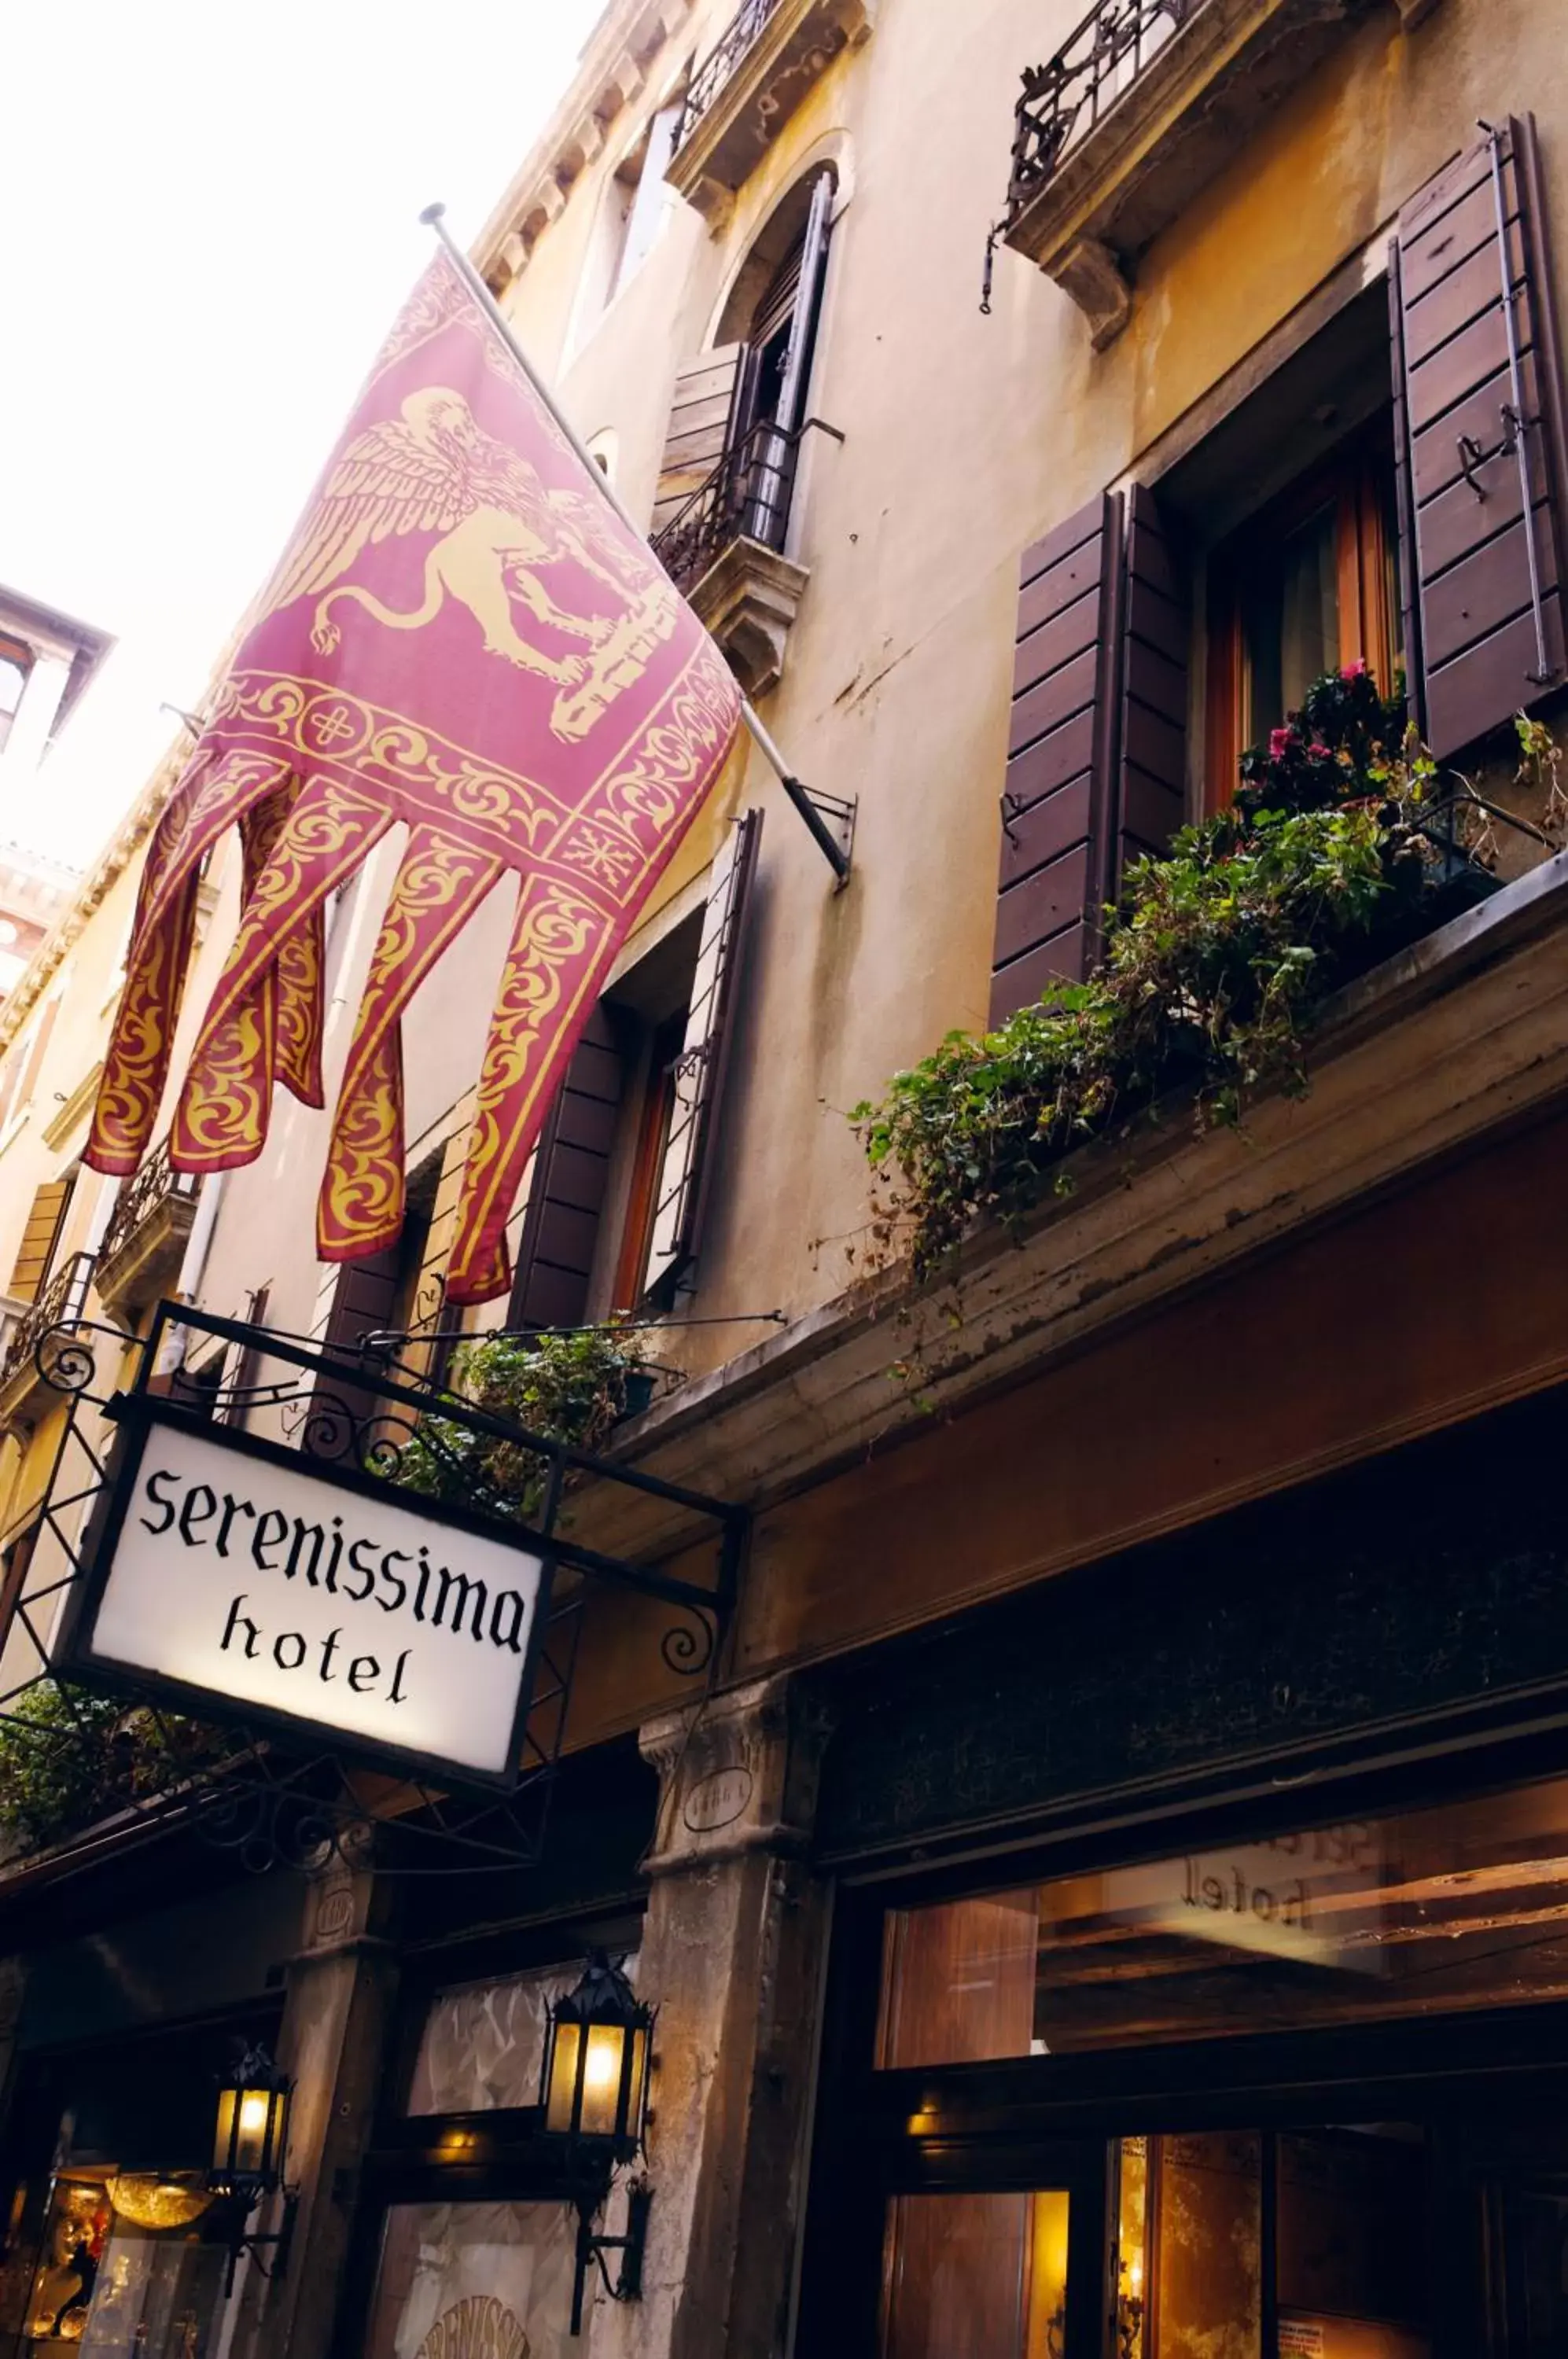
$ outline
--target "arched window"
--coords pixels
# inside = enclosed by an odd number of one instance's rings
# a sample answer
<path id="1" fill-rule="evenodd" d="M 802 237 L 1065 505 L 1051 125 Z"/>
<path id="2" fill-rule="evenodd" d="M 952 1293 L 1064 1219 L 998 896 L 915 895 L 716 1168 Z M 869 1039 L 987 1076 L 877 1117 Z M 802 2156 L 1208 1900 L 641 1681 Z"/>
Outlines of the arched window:
<path id="1" fill-rule="evenodd" d="M 792 190 L 769 223 L 736 283 L 728 310 L 746 305 L 744 326 L 737 322 L 743 346 L 732 435 L 744 509 L 741 530 L 772 549 L 782 549 L 788 524 L 799 434 L 809 413 L 807 403 L 820 321 L 834 185 L 832 171 L 824 168 Z"/>
<path id="2" fill-rule="evenodd" d="M 833 168 L 823 166 L 791 188 L 753 245 L 725 302 L 712 346 L 679 371 L 654 516 L 655 547 L 678 584 L 693 582 L 737 539 L 752 540 L 782 554 L 786 546 L 800 436 L 811 415 L 810 388 L 818 340 L 835 182 Z"/>

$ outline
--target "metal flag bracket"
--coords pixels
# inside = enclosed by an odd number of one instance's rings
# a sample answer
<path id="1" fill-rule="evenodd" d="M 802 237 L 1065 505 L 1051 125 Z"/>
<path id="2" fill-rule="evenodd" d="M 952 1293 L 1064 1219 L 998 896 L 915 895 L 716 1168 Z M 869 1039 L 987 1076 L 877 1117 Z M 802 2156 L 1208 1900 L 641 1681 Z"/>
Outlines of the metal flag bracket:
<path id="1" fill-rule="evenodd" d="M 486 284 L 445 224 L 445 206 L 438 201 L 424 208 L 419 219 L 434 232 L 469 288 L 595 484 L 630 532 L 648 547 L 648 534 L 630 514 L 532 364 Z M 746 729 L 833 870 L 837 889 L 842 889 L 850 876 L 856 804 L 808 788 L 794 773 L 749 702 L 742 702 L 742 716 Z M 843 440 L 838 430 L 814 419 L 807 422 Z"/>

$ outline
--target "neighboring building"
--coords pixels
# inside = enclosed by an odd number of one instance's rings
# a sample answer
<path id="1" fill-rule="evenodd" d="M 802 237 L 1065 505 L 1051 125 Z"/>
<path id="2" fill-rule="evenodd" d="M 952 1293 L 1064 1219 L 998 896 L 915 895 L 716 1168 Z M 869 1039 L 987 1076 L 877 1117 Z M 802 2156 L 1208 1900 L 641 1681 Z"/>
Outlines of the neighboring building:
<path id="1" fill-rule="evenodd" d="M 9 824 L 23 794 L 114 644 L 110 636 L 0 584 L 0 823 Z"/>
<path id="2" fill-rule="evenodd" d="M 0 585 L 0 836 L 14 839 L 0 842 L 0 1000 L 11 990 L 46 936 L 64 913 L 81 880 L 75 872 L 30 850 L 16 837 L 29 824 L 29 793 L 51 748 L 113 645 L 110 636 Z"/>
<path id="3" fill-rule="evenodd" d="M 1563 740 L 1567 465 L 1558 316 L 1568 299 L 1568 50 L 1530 0 L 1102 0 L 1078 26 L 1079 0 L 612 0 L 566 97 L 474 248 L 507 317 L 814 789 L 856 807 L 845 889 L 757 756 L 697 824 L 621 959 L 513 1213 L 514 1296 L 471 1326 L 576 1326 L 634 1310 L 685 1379 L 618 1437 L 621 1463 L 755 1516 L 735 1609 L 694 1701 L 667 1606 L 590 1588 L 543 1857 L 476 1874 L 408 1875 L 417 1793 L 365 1778 L 359 1836 L 250 1879 L 248 1823 L 219 1852 L 177 1808 L 123 1815 L 0 1873 L 0 2039 L 10 2057 L 0 2359 L 92 2305 L 82 2346 L 180 2359 L 432 2359 L 566 2352 L 576 2222 L 536 2112 L 544 2006 L 592 1941 L 627 1950 L 657 2024 L 641 2300 L 592 2299 L 584 2332 L 598 2359 L 1449 2359 L 1559 2349 L 1568 2147 L 1568 1574 L 1555 1481 L 1568 1386 L 1568 854 L 1504 827 L 1503 889 L 1353 986 L 1316 1039 L 1307 1097 L 1264 1096 L 1239 1131 L 1153 1125 L 1131 1150 L 1084 1149 L 1073 1190 L 1011 1235 L 976 1234 L 955 1288 L 919 1298 L 897 1266 L 867 1278 L 868 1179 L 843 1112 L 937 1045 L 1082 973 L 1127 859 L 1228 798 L 1237 761 L 1323 669 L 1404 669 L 1433 750 L 1531 824 L 1547 815 L 1513 788 L 1512 716 L 1528 706 Z M 93 1487 L 49 1492 L 66 1416 L 31 1354 L 59 1317 L 103 1320 L 99 1356 L 132 1370 L 160 1294 L 294 1338 L 440 1332 L 452 1197 L 508 915 L 495 897 L 432 974 L 404 1025 L 411 1219 L 400 1253 L 340 1274 L 310 1246 L 327 1116 L 289 1103 L 260 1163 L 189 1190 L 168 1175 L 66 1197 L 143 841 L 162 780 L 0 1016 L 0 1090 L 72 962 L 22 1143 L 0 1148 L 0 1254 L 37 1317 L 0 1366 L 6 1611 L 77 1544 Z M 200 2170 L 225 2035 L 267 2038 L 294 2076 L 289 2262 L 225 2297 L 215 2231 L 136 2232 L 110 2179 Z M 697 1516 L 679 1495 L 594 1483 L 572 1499 L 572 1539 L 670 1577 L 696 1561 Z M 221 1343 L 160 1372 L 265 1439 L 310 1440 Z M 335 909 L 329 949 L 333 1012 L 355 1006 L 394 853 L 382 849 Z M 202 1005 L 238 889 L 231 856 L 182 1021 Z M 1006 199 L 985 313 L 985 235 Z M 12 1675 L 38 1633 L 8 1622 Z"/>
<path id="4" fill-rule="evenodd" d="M 0 1003 L 15 986 L 49 934 L 66 914 L 81 886 L 80 873 L 15 842 L 0 845 Z"/>

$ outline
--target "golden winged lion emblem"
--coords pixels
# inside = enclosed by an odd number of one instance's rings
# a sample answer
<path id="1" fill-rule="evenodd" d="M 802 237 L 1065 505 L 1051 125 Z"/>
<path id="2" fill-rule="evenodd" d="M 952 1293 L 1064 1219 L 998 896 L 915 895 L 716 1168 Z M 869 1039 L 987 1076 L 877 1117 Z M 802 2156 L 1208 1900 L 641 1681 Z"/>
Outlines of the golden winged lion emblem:
<path id="1" fill-rule="evenodd" d="M 343 634 L 333 611 L 352 603 L 382 628 L 414 632 L 433 622 L 451 598 L 467 609 L 481 629 L 486 652 L 558 686 L 550 727 L 561 738 L 576 741 L 643 672 L 655 647 L 672 635 L 680 614 L 676 593 L 657 563 L 626 535 L 612 531 L 604 502 L 588 491 L 548 488 L 532 464 L 481 429 L 461 392 L 435 386 L 408 396 L 397 417 L 374 425 L 346 446 L 281 567 L 268 604 L 271 612 L 313 595 L 312 643 L 320 652 L 332 653 Z M 342 580 L 367 546 L 413 535 L 437 536 L 425 556 L 421 599 L 408 609 L 391 606 L 365 584 Z M 569 560 L 608 592 L 612 611 L 583 614 L 561 604 L 541 578 L 547 570 Z M 569 644 L 552 652 L 518 630 L 527 617 Z"/>

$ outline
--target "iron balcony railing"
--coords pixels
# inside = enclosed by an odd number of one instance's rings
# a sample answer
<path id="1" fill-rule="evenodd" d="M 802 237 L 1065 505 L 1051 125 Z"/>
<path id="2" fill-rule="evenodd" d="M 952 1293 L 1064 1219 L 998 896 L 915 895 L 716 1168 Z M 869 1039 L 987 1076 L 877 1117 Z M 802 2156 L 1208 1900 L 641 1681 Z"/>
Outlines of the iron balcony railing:
<path id="1" fill-rule="evenodd" d="M 96 1257 L 85 1252 L 71 1255 L 49 1279 L 34 1302 L 24 1312 L 9 1320 L 0 1343 L 0 1389 L 5 1386 L 33 1360 L 41 1340 L 53 1329 L 74 1326 L 85 1318 L 90 1285 Z"/>
<path id="2" fill-rule="evenodd" d="M 1099 0 L 1050 63 L 1026 71 L 1017 110 L 1008 197 L 1008 219 L 1015 219 L 1058 169 L 1066 155 L 1104 120 L 1176 33 L 1207 4 L 1207 0 Z"/>
<path id="3" fill-rule="evenodd" d="M 134 1175 L 123 1181 L 100 1249 L 103 1260 L 109 1263 L 123 1248 L 155 1210 L 170 1199 L 193 1202 L 200 1191 L 200 1176 L 176 1171 L 169 1162 L 168 1139 L 163 1140 Z"/>
<path id="4" fill-rule="evenodd" d="M 694 69 L 685 97 L 674 143 L 677 149 L 684 144 L 725 88 L 779 5 L 779 0 L 745 0 L 713 51 Z"/>
<path id="5" fill-rule="evenodd" d="M 783 549 L 794 484 L 800 431 L 788 433 L 764 420 L 727 450 L 716 468 L 691 494 L 655 538 L 652 548 L 678 587 L 684 589 L 700 578 L 733 541 L 745 537 L 779 552 Z"/>

